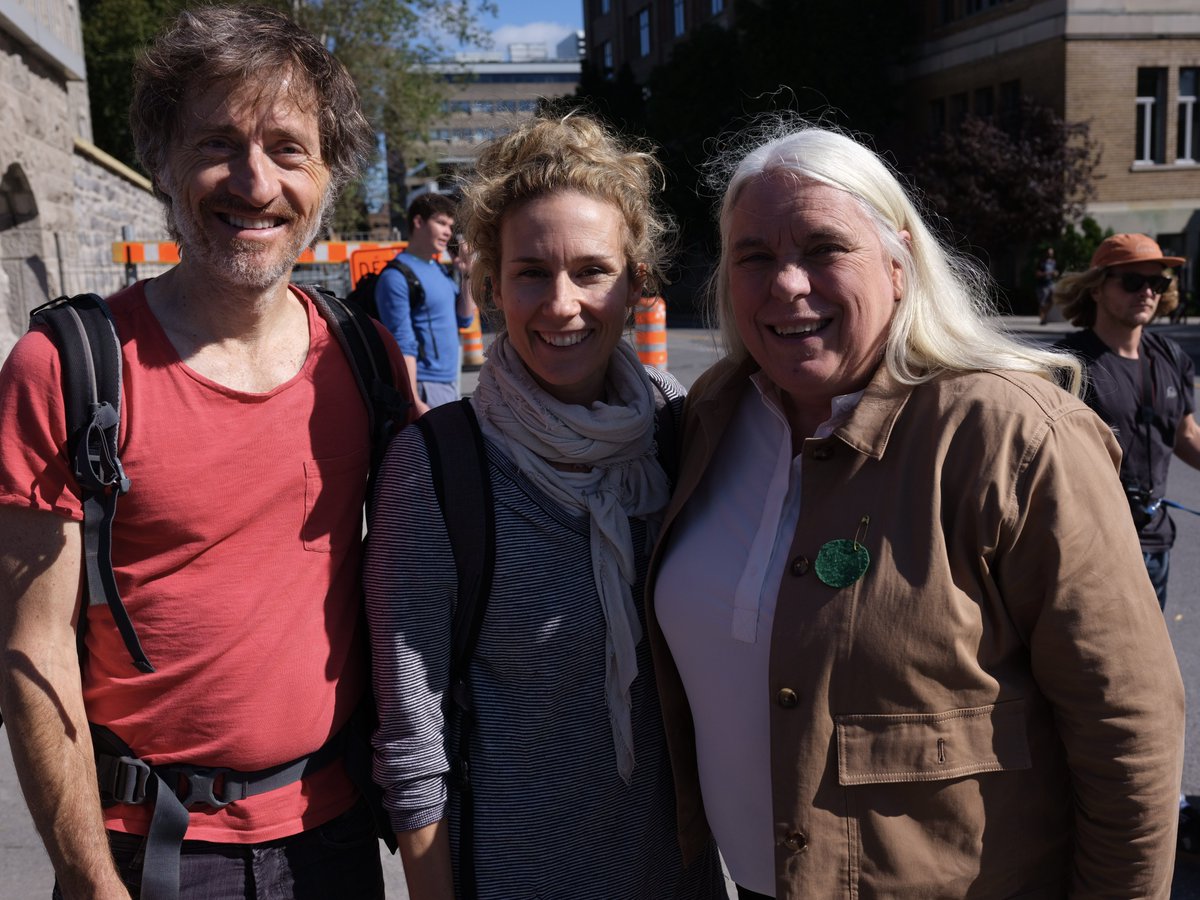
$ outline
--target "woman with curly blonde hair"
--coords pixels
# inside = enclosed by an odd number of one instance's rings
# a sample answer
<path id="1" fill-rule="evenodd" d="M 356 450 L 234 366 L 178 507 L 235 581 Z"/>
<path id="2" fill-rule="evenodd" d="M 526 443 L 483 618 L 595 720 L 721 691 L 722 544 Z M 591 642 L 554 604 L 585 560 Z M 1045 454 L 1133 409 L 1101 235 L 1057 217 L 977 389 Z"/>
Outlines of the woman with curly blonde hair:
<path id="1" fill-rule="evenodd" d="M 430 456 L 416 427 L 401 433 L 382 467 L 371 525 L 365 579 L 380 720 L 374 768 L 398 839 L 413 898 L 489 897 L 626 898 L 725 897 L 723 879 L 711 842 L 685 867 L 677 844 L 672 783 L 645 629 L 643 586 L 649 550 L 671 483 L 656 451 L 656 424 L 676 417 L 684 393 L 674 378 L 643 367 L 622 336 L 632 307 L 661 277 L 668 224 L 651 200 L 662 175 L 651 154 L 626 144 L 584 114 L 560 117 L 539 116 L 486 146 L 464 191 L 460 220 L 475 254 L 471 274 L 475 296 L 503 321 L 468 405 L 481 429 L 493 502 L 495 564 L 476 649 L 466 670 L 475 709 L 465 747 L 471 764 L 470 803 L 449 776 L 451 753 L 465 733 L 444 712 L 449 683 L 453 607 L 459 601 L 456 559 L 470 548 L 453 545 L 432 486 Z M 443 406 L 427 416 L 462 413 Z"/>

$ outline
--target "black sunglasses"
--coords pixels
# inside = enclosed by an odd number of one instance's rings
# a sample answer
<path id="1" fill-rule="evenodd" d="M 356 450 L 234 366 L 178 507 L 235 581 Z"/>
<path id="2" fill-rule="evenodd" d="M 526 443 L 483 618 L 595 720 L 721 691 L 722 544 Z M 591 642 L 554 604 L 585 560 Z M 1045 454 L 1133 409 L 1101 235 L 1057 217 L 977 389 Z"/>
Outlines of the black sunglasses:
<path id="1" fill-rule="evenodd" d="M 1145 275 L 1138 273 L 1108 273 L 1108 277 L 1118 278 L 1123 289 L 1127 292 L 1133 294 L 1141 292 L 1144 286 L 1149 285 L 1153 293 L 1162 295 L 1170 286 L 1173 279 L 1164 275 Z"/>

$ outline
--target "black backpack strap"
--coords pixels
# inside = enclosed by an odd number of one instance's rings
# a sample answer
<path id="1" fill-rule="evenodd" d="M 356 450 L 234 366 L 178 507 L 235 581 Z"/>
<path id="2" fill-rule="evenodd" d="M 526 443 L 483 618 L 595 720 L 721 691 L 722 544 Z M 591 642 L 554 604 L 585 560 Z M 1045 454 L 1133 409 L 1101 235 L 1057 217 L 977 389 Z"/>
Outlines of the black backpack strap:
<path id="1" fill-rule="evenodd" d="M 42 324 L 50 330 L 60 353 L 67 432 L 67 453 L 81 490 L 86 593 L 88 605 L 107 605 L 135 666 L 142 672 L 155 672 L 144 652 L 118 591 L 111 560 L 112 527 L 118 496 L 131 489 L 118 455 L 122 363 L 121 348 L 110 309 L 99 295 L 88 294 L 58 298 L 31 311 L 31 324 Z"/>
<path id="2" fill-rule="evenodd" d="M 424 286 L 413 270 L 405 263 L 401 262 L 397 256 L 386 264 L 400 271 L 408 285 L 410 309 L 414 311 L 424 306 L 426 297 Z"/>
<path id="3" fill-rule="evenodd" d="M 407 420 L 411 402 L 407 394 L 396 387 L 390 357 L 372 319 L 366 311 L 314 285 L 297 285 L 312 301 L 334 335 L 348 360 L 367 409 L 372 450 L 367 496 L 369 505 L 374 499 L 373 482 L 389 442 L 397 427 Z M 372 693 L 368 690 L 346 729 L 344 763 L 348 776 L 367 802 L 376 825 L 377 833 L 394 854 L 398 848 L 387 813 L 382 804 L 382 792 L 371 776 L 372 749 L 370 741 L 378 725 L 377 714 Z"/>
<path id="4" fill-rule="evenodd" d="M 406 421 L 411 402 L 406 393 L 396 387 L 390 358 L 375 326 L 367 313 L 314 285 L 297 285 L 312 301 L 334 335 L 348 360 L 368 411 L 372 450 L 371 473 L 376 472 L 391 437 L 398 427 Z"/>
<path id="5" fill-rule="evenodd" d="M 470 663 L 476 648 L 491 589 L 495 559 L 495 527 L 493 499 L 483 436 L 469 399 L 436 407 L 417 420 L 428 450 L 434 487 L 454 553 L 458 586 L 452 626 L 452 645 L 447 712 L 457 723 L 458 747 L 451 761 L 451 787 L 458 792 L 460 809 L 459 848 L 459 896 L 470 900 L 476 896 L 473 853 L 473 795 L 469 762 L 469 749 L 475 709 L 469 683 Z"/>
<path id="6" fill-rule="evenodd" d="M 152 809 L 145 846 L 140 896 L 157 900 L 177 900 L 180 894 L 180 851 L 189 823 L 189 808 L 216 810 L 242 799 L 268 792 L 302 780 L 345 756 L 349 725 L 311 754 L 265 769 L 249 772 L 184 764 L 150 765 L 137 757 L 129 746 L 110 730 L 91 723 L 101 803 L 106 806 L 120 803 L 137 805 L 150 804 Z"/>
<path id="7" fill-rule="evenodd" d="M 655 433 L 656 455 L 671 484 L 675 484 L 679 460 L 679 427 L 680 401 L 674 401 L 666 392 L 665 387 L 651 376 L 650 380 L 656 390 L 655 403 Z"/>

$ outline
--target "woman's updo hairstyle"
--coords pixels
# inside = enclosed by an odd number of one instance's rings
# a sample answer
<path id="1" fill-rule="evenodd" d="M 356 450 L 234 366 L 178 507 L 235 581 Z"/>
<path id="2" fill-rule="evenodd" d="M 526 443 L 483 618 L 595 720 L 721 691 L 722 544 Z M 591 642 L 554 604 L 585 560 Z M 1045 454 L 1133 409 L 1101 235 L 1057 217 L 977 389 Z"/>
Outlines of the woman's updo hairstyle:
<path id="1" fill-rule="evenodd" d="M 560 191 L 574 191 L 618 207 L 625 223 L 624 248 L 630 276 L 640 281 L 644 294 L 655 294 L 662 286 L 672 222 L 655 206 L 654 197 L 663 182 L 662 168 L 649 150 L 621 137 L 587 114 L 573 111 L 563 115 L 543 111 L 505 135 L 487 143 L 476 161 L 475 172 L 464 185 L 459 213 L 464 237 L 474 254 L 471 270 L 471 283 L 475 299 L 484 309 L 493 307 L 490 287 L 499 273 L 501 223 L 505 215 L 526 202 Z"/>

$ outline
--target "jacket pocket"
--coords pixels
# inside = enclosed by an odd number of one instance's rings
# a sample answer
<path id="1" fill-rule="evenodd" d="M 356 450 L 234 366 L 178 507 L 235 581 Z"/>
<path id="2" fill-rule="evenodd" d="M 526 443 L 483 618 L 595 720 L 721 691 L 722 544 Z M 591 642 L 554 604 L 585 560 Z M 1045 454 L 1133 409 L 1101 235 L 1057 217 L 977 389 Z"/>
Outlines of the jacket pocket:
<path id="1" fill-rule="evenodd" d="M 924 714 L 856 715 L 836 716 L 839 782 L 842 786 L 947 780 L 984 772 L 1032 768 L 1025 725 L 1025 705 L 1023 700 L 1013 700 L 991 705 Z"/>
<path id="2" fill-rule="evenodd" d="M 345 456 L 305 461 L 305 510 L 301 533 L 304 549 L 323 553 L 342 548 L 362 538 L 363 528 L 362 520 L 370 454 L 365 449 Z"/>

